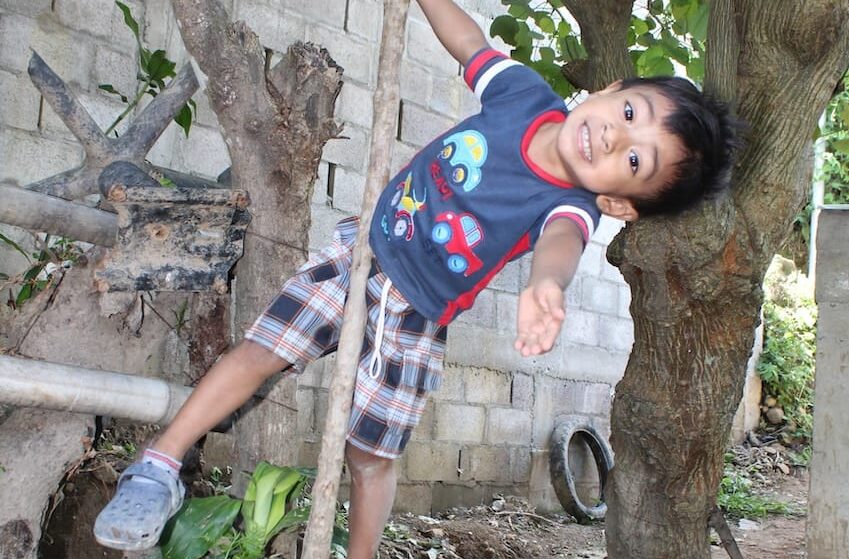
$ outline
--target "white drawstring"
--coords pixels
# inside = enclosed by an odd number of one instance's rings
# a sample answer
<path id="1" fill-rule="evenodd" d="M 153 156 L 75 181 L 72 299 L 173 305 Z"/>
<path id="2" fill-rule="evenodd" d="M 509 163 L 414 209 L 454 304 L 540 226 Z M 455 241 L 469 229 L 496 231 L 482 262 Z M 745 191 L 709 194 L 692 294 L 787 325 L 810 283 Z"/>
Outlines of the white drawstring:
<path id="1" fill-rule="evenodd" d="M 372 379 L 377 380 L 381 374 L 382 370 L 382 359 L 380 353 L 381 346 L 384 333 L 384 327 L 386 308 L 389 292 L 392 285 L 391 280 L 387 277 L 385 282 L 382 288 L 380 302 L 379 315 L 376 327 L 375 338 L 371 361 L 369 367 L 369 374 Z"/>

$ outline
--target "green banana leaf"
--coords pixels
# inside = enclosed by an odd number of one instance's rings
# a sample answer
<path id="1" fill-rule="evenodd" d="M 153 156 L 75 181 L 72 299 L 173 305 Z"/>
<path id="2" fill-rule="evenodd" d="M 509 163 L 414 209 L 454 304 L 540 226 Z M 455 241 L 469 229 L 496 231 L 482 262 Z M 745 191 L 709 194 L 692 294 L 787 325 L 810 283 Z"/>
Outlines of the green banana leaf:
<path id="1" fill-rule="evenodd" d="M 166 525 L 160 543 L 164 559 L 198 559 L 204 556 L 232 525 L 240 509 L 241 502 L 224 495 L 203 498 L 189 499 L 172 519 Z"/>

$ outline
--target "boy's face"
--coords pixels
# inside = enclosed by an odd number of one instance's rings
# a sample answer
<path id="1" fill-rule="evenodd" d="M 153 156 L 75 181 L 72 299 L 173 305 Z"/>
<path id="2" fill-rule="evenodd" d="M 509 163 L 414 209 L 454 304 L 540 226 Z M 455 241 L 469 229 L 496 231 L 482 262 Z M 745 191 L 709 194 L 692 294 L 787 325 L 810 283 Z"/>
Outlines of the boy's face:
<path id="1" fill-rule="evenodd" d="M 598 194 L 598 203 L 602 212 L 620 219 L 634 220 L 637 216 L 630 199 L 650 197 L 673 178 L 674 166 L 685 155 L 681 140 L 663 128 L 663 122 L 673 110 L 673 103 L 653 88 L 639 86 L 621 90 L 617 82 L 593 94 L 571 111 L 561 130 L 557 140 L 558 153 L 571 182 Z"/>

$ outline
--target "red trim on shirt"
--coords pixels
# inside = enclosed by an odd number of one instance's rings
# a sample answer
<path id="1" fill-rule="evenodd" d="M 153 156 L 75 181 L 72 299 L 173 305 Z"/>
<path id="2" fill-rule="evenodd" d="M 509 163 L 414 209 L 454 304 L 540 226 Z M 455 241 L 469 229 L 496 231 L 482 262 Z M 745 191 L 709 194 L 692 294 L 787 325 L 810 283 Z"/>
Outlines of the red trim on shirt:
<path id="1" fill-rule="evenodd" d="M 506 58 L 506 56 L 499 52 L 493 49 L 484 51 L 476 57 L 466 69 L 464 76 L 465 81 L 470 89 L 474 90 L 473 82 L 476 78 L 478 73 L 483 65 L 495 58 Z"/>
<path id="2" fill-rule="evenodd" d="M 531 141 L 538 130 L 543 124 L 564 122 L 566 118 L 566 114 L 555 109 L 539 115 L 532 123 L 524 134 L 521 145 L 521 155 L 527 166 L 538 176 L 542 179 L 556 186 L 564 188 L 573 188 L 572 184 L 556 177 L 547 172 L 530 159 L 528 155 L 528 151 Z"/>
<path id="3" fill-rule="evenodd" d="M 453 318 L 460 312 L 471 307 L 476 297 L 490 282 L 495 275 L 514 257 L 530 250 L 530 237 L 529 233 L 525 233 L 522 237 L 506 255 L 479 281 L 468 291 L 459 295 L 454 301 L 449 301 L 443 313 L 438 320 L 438 324 L 443 325 L 448 325 Z"/>
<path id="4" fill-rule="evenodd" d="M 563 211 L 552 214 L 545 222 L 544 227 L 546 226 L 554 220 L 561 217 L 573 220 L 579 227 L 583 237 L 585 246 L 589 239 L 589 232 L 587 224 L 581 216 L 573 212 Z"/>

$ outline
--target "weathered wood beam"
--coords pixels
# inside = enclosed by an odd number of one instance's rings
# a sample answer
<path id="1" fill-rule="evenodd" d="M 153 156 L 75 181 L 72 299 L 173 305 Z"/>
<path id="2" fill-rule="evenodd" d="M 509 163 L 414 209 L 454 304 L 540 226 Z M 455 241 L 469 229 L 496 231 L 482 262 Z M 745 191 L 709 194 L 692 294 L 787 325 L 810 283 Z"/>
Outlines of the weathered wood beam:
<path id="1" fill-rule="evenodd" d="M 329 555 L 335 518 L 335 510 L 345 448 L 345 433 L 350 414 L 353 390 L 366 323 L 366 285 L 373 255 L 368 240 L 374 206 L 383 186 L 389 181 L 389 158 L 384 155 L 391 151 L 398 116 L 399 96 L 399 79 L 403 42 L 396 39 L 403 35 L 410 0 L 384 0 L 382 35 L 378 68 L 378 79 L 374 97 L 374 111 L 368 168 L 359 229 L 353 255 L 350 292 L 346 302 L 335 367 L 330 388 L 330 397 L 319 459 L 318 474 L 313 486 L 313 502 L 305 540 L 303 558 L 308 559 L 326 559 Z"/>
<path id="2" fill-rule="evenodd" d="M 32 230 L 61 236 L 102 246 L 109 247 L 114 245 L 118 228 L 116 214 L 93 208 L 52 196 L 25 189 L 0 184 L 0 198 L 3 202 L 0 206 L 0 222 Z"/>

